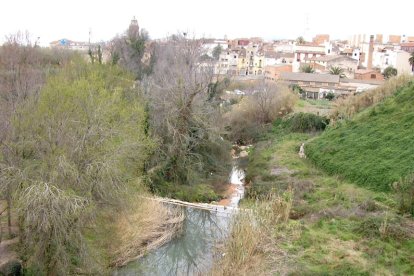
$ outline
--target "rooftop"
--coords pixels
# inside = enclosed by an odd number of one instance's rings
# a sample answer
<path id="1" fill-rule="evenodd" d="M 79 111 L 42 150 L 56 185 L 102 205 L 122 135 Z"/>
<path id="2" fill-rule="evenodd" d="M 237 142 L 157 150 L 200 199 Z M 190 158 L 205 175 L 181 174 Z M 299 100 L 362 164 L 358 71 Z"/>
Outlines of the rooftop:
<path id="1" fill-rule="evenodd" d="M 288 81 L 299 81 L 316 82 L 335 83 L 339 83 L 340 77 L 337 75 L 326 74 L 306 73 L 300 73 L 282 72 L 280 76 L 280 78 Z"/>
<path id="2" fill-rule="evenodd" d="M 305 60 L 318 61 L 327 62 L 332 61 L 338 59 L 346 59 L 353 62 L 357 63 L 357 60 L 351 58 L 347 56 L 341 55 L 323 55 L 325 56 L 316 57 L 312 57 Z"/>

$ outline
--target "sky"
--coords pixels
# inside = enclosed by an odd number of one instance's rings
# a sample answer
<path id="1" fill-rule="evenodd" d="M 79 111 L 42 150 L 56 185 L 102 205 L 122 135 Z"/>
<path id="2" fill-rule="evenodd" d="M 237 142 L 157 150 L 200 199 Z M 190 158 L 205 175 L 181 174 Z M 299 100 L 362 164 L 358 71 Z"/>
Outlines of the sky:
<path id="1" fill-rule="evenodd" d="M 204 1 L 190 0 L 109 0 L 105 1 L 89 0 L 2 0 L 0 12 L 0 43 L 4 42 L 6 36 L 20 31 L 28 31 L 35 41 L 39 36 L 40 44 L 46 46 L 52 41 L 64 38 L 77 41 L 88 41 L 89 31 L 93 42 L 109 40 L 127 29 L 131 19 L 135 16 L 141 28 L 145 28 L 149 33 L 151 38 L 161 38 L 175 33 L 184 31 L 196 36 L 213 37 L 217 38 L 260 37 L 267 39 L 294 38 L 305 35 L 305 29 L 309 29 L 308 34 L 329 33 L 332 39 L 340 38 L 345 39 L 354 34 L 364 33 L 375 34 L 380 33 L 385 34 L 414 35 L 412 20 L 414 4 L 413 0 L 373 1 L 354 0 L 336 1 L 310 0 L 255 0 L 251 1 L 215 0 Z"/>

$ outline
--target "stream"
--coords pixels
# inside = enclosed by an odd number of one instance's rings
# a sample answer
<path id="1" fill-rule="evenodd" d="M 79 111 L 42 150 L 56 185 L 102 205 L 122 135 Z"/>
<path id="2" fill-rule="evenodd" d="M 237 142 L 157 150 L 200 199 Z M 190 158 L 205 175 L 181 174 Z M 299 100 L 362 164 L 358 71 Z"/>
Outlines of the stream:
<path id="1" fill-rule="evenodd" d="M 218 254 L 217 245 L 225 239 L 229 233 L 230 229 L 231 218 L 234 211 L 231 207 L 225 212 L 217 212 L 198 209 L 190 207 L 181 207 L 186 215 L 182 233 L 172 240 L 159 248 L 153 251 L 136 261 L 134 261 L 114 272 L 113 276 L 146 275 L 205 275 L 212 267 L 214 261 Z M 227 206 L 232 207 L 237 207 L 239 202 L 244 196 L 244 187 L 243 180 L 245 175 L 243 170 L 238 167 L 238 159 L 234 159 L 234 163 L 230 176 L 230 182 L 233 187 Z"/>

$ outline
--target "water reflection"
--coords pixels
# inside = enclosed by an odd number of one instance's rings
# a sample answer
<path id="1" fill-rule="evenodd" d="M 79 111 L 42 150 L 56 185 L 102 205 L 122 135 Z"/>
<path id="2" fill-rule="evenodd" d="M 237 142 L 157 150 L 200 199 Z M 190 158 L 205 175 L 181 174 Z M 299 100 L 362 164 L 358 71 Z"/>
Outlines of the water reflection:
<path id="1" fill-rule="evenodd" d="M 181 235 L 153 252 L 117 271 L 114 275 L 124 276 L 125 275 L 202 275 L 211 268 L 215 252 L 214 246 L 218 241 L 223 240 L 228 233 L 230 218 L 230 213 L 216 212 L 183 207 L 186 217 Z"/>
<path id="2" fill-rule="evenodd" d="M 239 165 L 241 160 L 235 160 L 233 168 L 229 178 L 231 184 L 235 186 L 234 191 L 230 199 L 229 208 L 225 209 L 221 206 L 219 211 L 211 211 L 191 208 L 189 207 L 181 207 L 185 213 L 186 217 L 182 231 L 180 235 L 168 243 L 156 250 L 118 270 L 113 275 L 118 276 L 143 275 L 205 275 L 212 266 L 216 251 L 214 246 L 225 238 L 229 234 L 230 222 L 231 217 L 240 200 L 244 195 L 244 189 L 243 180 L 245 176 L 244 171 Z"/>

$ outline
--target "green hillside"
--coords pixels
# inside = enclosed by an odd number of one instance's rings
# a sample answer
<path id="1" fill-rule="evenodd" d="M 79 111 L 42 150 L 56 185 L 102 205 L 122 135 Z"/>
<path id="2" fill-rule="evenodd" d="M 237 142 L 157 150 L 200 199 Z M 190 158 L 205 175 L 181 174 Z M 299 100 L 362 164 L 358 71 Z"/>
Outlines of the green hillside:
<path id="1" fill-rule="evenodd" d="M 324 133 L 307 144 L 305 148 L 307 156 L 314 162 L 329 173 L 341 175 L 363 186 L 380 191 L 390 190 L 390 184 L 414 171 L 414 83 L 411 83 L 397 91 L 393 96 L 378 104 L 365 110 L 356 116 L 350 121 L 342 122 L 333 127 L 328 128 Z"/>

